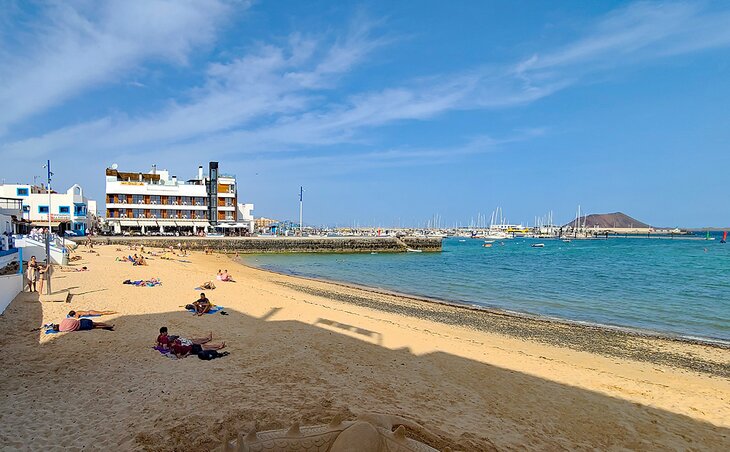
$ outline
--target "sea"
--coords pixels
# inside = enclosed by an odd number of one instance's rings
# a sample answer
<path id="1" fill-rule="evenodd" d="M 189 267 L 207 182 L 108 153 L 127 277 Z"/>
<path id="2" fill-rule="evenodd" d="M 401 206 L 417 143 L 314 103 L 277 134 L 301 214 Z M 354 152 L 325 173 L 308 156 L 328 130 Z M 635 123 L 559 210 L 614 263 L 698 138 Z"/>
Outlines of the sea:
<path id="1" fill-rule="evenodd" d="M 720 244 L 721 235 L 712 233 L 713 241 L 700 238 L 614 238 L 594 240 L 516 239 L 497 241 L 487 248 L 483 239 L 451 237 L 443 240 L 443 252 L 359 254 L 280 254 L 248 256 L 242 259 L 246 264 L 276 272 L 360 285 L 460 304 L 586 323 L 633 329 L 673 336 L 730 343 L 730 244 Z M 540 243 L 545 247 L 530 246 Z"/>

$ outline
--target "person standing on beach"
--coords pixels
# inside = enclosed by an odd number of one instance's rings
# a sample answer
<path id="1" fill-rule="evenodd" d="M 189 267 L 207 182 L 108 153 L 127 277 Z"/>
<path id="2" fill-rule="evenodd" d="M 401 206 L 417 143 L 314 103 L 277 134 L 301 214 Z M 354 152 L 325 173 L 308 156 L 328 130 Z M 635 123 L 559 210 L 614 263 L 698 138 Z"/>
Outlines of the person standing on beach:
<path id="1" fill-rule="evenodd" d="M 32 256 L 30 261 L 28 263 L 27 278 L 28 276 L 28 292 L 36 292 L 36 284 L 38 280 L 39 274 L 39 264 L 37 261 L 35 256 Z"/>
<path id="2" fill-rule="evenodd" d="M 39 266 L 39 293 L 43 292 L 44 283 L 47 279 L 49 282 L 49 288 L 50 286 L 50 281 L 53 270 L 52 264 L 48 263 L 44 266 Z"/>

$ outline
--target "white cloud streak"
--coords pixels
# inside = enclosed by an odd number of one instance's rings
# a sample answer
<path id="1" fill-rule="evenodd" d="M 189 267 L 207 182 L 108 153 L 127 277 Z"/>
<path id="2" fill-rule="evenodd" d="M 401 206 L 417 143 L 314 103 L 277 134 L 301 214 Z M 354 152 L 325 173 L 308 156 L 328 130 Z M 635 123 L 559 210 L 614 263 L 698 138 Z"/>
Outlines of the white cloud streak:
<path id="1" fill-rule="evenodd" d="M 215 26 L 223 17 L 228 8 L 217 0 L 188 2 L 161 0 L 53 3 L 33 25 L 30 31 L 18 30 L 20 43 L 12 48 L 0 47 L 3 62 L 0 69 L 0 131 L 55 106 L 72 97 L 105 83 L 116 80 L 124 73 L 147 61 L 154 60 L 183 65 L 194 48 L 210 42 L 214 37 Z"/>
<path id="2" fill-rule="evenodd" d="M 588 75 L 650 62 L 676 55 L 730 45 L 730 11 L 709 11 L 694 3 L 637 3 L 615 11 L 593 24 L 591 31 L 562 47 L 539 53 L 510 66 L 485 66 L 458 73 L 436 75 L 369 92 L 355 93 L 343 98 L 333 94 L 341 77 L 357 70 L 374 52 L 393 40 L 375 36 L 375 25 L 359 17 L 346 33 L 339 37 L 292 34 L 286 46 L 258 45 L 239 58 L 208 64 L 204 83 L 184 94 L 185 101 L 172 99 L 169 107 L 137 117 L 111 116 L 54 130 L 43 135 L 0 145 L 0 152 L 36 156 L 60 150 L 84 148 L 89 151 L 150 152 L 183 155 L 200 153 L 226 155 L 270 151 L 288 151 L 346 143 L 361 143 L 367 139 L 366 131 L 401 121 L 426 121 L 453 110 L 508 108 L 531 103 L 584 80 Z M 65 44 L 61 47 L 70 58 L 88 62 L 109 47 L 107 40 L 119 41 L 118 36 L 141 35 L 145 42 L 163 42 L 175 30 L 191 28 L 186 8 L 166 29 L 149 32 L 143 24 L 128 28 L 121 19 L 110 20 L 99 14 L 100 25 L 66 11 L 61 26 L 55 32 Z M 87 77 L 77 75 L 30 98 L 30 112 L 14 111 L 9 120 L 16 120 L 75 94 L 89 80 L 100 82 L 118 67 L 106 57 L 99 57 L 103 67 Z M 153 44 L 141 52 L 137 39 L 115 53 L 116 58 L 126 59 L 125 68 L 146 58 L 160 57 L 161 47 Z M 211 30 L 202 25 L 200 33 L 179 39 L 171 60 L 182 63 L 193 46 L 213 39 Z M 50 52 L 44 51 L 31 59 L 43 68 L 52 67 Z M 214 24 L 218 13 L 203 18 L 203 24 Z M 82 37 L 93 37 L 90 50 L 80 42 Z M 10 91 L 0 89 L 0 99 L 10 96 Z M 328 158 L 343 158 L 341 154 Z"/>

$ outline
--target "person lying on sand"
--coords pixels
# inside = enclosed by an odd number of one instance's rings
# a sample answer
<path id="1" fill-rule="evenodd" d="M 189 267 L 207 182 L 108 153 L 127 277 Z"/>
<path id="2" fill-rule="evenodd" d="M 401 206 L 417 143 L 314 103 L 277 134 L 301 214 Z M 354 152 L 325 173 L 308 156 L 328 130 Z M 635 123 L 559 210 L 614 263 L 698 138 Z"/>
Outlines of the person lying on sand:
<path id="1" fill-rule="evenodd" d="M 184 358 L 192 354 L 197 355 L 200 351 L 207 350 L 219 350 L 225 348 L 226 346 L 225 342 L 217 343 L 211 343 L 212 337 L 212 332 L 210 336 L 202 341 L 198 340 L 198 343 L 182 338 L 178 338 L 173 341 L 170 346 L 170 349 L 177 358 Z"/>
<path id="2" fill-rule="evenodd" d="M 70 267 L 65 267 L 61 268 L 61 271 L 64 272 L 79 272 L 88 271 L 88 267 L 84 266 L 80 268 Z"/>
<path id="3" fill-rule="evenodd" d="M 66 318 L 62 320 L 60 324 L 55 324 L 52 326 L 52 330 L 62 332 L 82 331 L 96 329 L 103 329 L 113 331 L 114 329 L 114 325 L 101 322 L 95 322 L 89 319 Z"/>
<path id="4" fill-rule="evenodd" d="M 212 340 L 212 331 L 208 335 L 204 337 L 192 338 L 182 338 L 176 335 L 169 335 L 167 327 L 164 326 L 159 329 L 160 333 L 156 340 L 156 346 L 165 350 L 169 350 L 171 346 L 176 340 L 180 339 L 181 343 L 189 345 L 193 344 L 197 344 L 199 345 L 207 343 Z"/>
<path id="5" fill-rule="evenodd" d="M 206 281 L 198 287 L 198 289 L 205 290 L 214 290 L 216 287 L 213 281 Z"/>
<path id="6" fill-rule="evenodd" d="M 80 310 L 76 311 L 72 310 L 68 313 L 67 317 L 76 318 L 80 318 L 86 316 L 98 316 L 118 314 L 116 313 L 118 312 L 112 311 Z"/>
<path id="7" fill-rule="evenodd" d="M 209 299 L 205 295 L 205 293 L 201 293 L 199 299 L 192 303 L 195 309 L 195 313 L 197 316 L 201 316 L 209 311 L 213 306 Z"/>

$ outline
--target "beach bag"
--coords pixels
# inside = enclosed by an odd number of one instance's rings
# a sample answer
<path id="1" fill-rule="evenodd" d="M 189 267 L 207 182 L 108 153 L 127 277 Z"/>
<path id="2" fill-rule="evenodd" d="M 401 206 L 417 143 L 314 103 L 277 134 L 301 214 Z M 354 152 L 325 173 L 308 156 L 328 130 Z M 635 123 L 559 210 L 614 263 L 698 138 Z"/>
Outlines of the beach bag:
<path id="1" fill-rule="evenodd" d="M 191 304 L 189 304 L 185 306 L 185 309 L 188 310 L 196 310 L 195 306 Z"/>
<path id="2" fill-rule="evenodd" d="M 203 350 L 198 353 L 198 355 L 199 359 L 204 360 L 211 360 L 216 358 L 220 358 L 228 355 L 228 352 L 226 352 L 220 353 L 215 350 Z"/>

